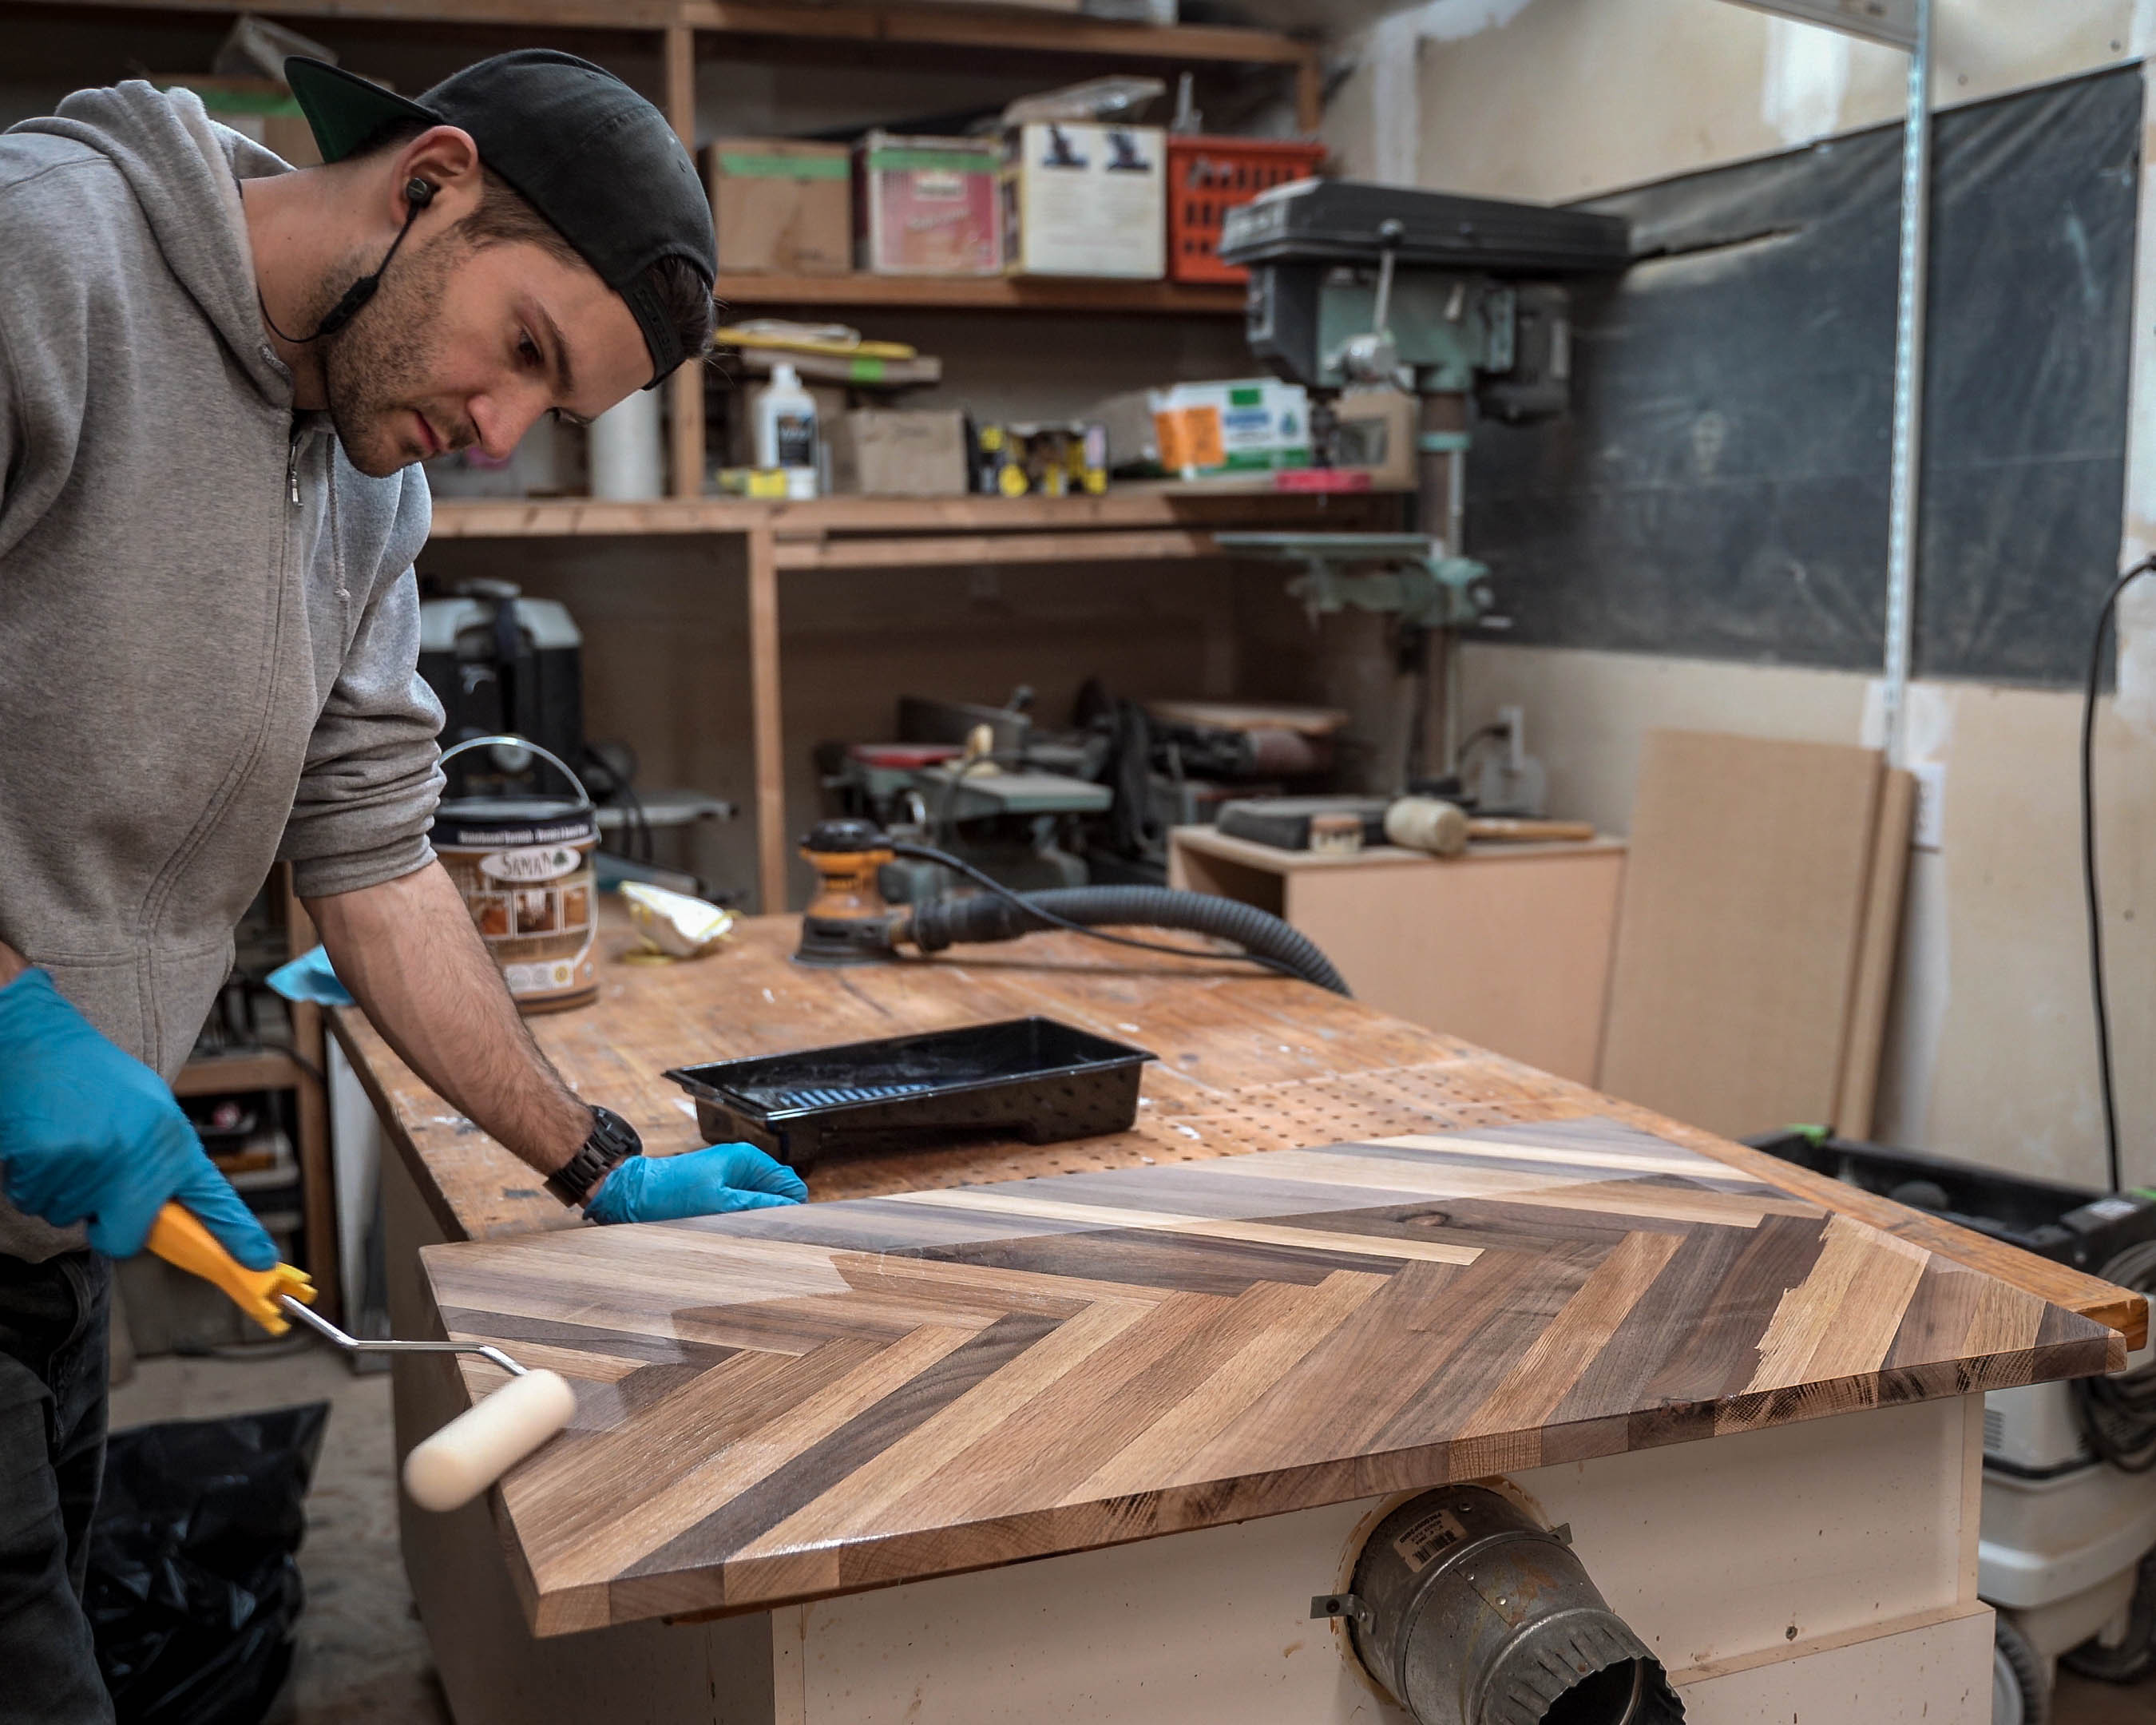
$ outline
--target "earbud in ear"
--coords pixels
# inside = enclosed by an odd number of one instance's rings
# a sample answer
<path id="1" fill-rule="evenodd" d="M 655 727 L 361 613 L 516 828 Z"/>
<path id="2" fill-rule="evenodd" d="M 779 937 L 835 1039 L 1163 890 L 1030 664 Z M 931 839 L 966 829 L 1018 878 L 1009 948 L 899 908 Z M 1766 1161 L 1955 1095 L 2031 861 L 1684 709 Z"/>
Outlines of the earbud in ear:
<path id="1" fill-rule="evenodd" d="M 429 203 L 437 188 L 431 183 L 415 177 L 408 181 L 404 189 L 408 203 L 416 209 L 424 208 Z"/>

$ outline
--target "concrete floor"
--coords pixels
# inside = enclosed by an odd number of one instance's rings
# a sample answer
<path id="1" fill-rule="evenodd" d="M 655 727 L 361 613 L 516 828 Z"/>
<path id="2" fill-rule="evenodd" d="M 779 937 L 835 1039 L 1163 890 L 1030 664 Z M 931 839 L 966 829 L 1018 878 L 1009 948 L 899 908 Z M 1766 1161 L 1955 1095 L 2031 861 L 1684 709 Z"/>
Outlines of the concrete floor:
<path id="1" fill-rule="evenodd" d="M 160 1358 L 139 1361 L 132 1380 L 112 1390 L 111 1419 L 114 1428 L 327 1400 L 332 1409 L 309 1503 L 309 1532 L 298 1558 L 308 1594 L 293 1676 L 271 1717 L 274 1725 L 450 1725 L 407 1584 L 398 1543 L 389 1386 L 388 1374 L 354 1376 L 339 1356 L 304 1343 L 297 1352 L 255 1359 Z"/>
<path id="2" fill-rule="evenodd" d="M 272 1717 L 272 1725 L 451 1725 L 403 1574 L 398 1543 L 388 1375 L 353 1376 L 339 1357 L 306 1345 L 302 1351 L 254 1359 L 156 1358 L 139 1361 L 133 1380 L 112 1392 L 114 1427 L 218 1414 L 326 1399 L 333 1407 L 309 1505 L 309 1536 L 299 1559 L 309 1594 L 293 1678 Z M 2061 1674 L 2051 1725 L 2156 1725 L 2156 1681 L 2126 1690 Z"/>

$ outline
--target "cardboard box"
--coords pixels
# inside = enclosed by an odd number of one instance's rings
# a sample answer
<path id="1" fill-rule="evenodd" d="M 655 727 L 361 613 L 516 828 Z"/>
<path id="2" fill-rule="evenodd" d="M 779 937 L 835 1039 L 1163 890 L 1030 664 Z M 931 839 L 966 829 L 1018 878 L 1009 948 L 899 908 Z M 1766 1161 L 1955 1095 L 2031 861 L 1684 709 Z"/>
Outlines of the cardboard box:
<path id="1" fill-rule="evenodd" d="M 844 145 L 774 139 L 724 138 L 715 141 L 704 153 L 721 272 L 769 273 L 828 275 L 851 273 L 852 244 L 851 151 Z"/>
<path id="2" fill-rule="evenodd" d="M 1153 413 L 1159 459 L 1163 466 L 1186 480 L 1308 467 L 1312 459 L 1308 398 L 1303 387 L 1268 377 L 1179 385 L 1155 397 Z"/>
<path id="3" fill-rule="evenodd" d="M 1341 470 L 1368 473 L 1372 490 L 1412 490 L 1416 485 L 1416 400 L 1400 390 L 1378 388 L 1344 390 L 1337 403 L 1333 465 Z"/>
<path id="4" fill-rule="evenodd" d="M 845 413 L 829 429 L 833 491 L 839 494 L 897 496 L 964 495 L 968 489 L 968 447 L 964 415 L 957 411 L 862 409 Z"/>
<path id="5" fill-rule="evenodd" d="M 1055 121 L 1026 124 L 1006 133 L 1004 174 L 1005 246 L 1011 273 L 1158 280 L 1166 274 L 1165 134 L 1160 128 Z"/>
<path id="6" fill-rule="evenodd" d="M 1003 274 L 1004 257 L 999 202 L 1000 158 L 993 145 L 964 138 L 899 136 L 872 130 L 858 146 L 855 176 L 857 254 L 862 269 L 885 275 L 993 275 Z"/>

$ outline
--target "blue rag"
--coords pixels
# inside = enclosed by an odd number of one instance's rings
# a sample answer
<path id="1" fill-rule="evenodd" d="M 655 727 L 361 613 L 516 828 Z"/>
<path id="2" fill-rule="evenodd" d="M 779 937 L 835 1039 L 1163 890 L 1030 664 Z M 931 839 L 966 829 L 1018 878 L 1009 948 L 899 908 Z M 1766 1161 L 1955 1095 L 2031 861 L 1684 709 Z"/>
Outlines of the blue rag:
<path id="1" fill-rule="evenodd" d="M 311 1003 L 326 1006 L 348 1006 L 357 1004 L 353 997 L 337 978 L 326 949 L 320 945 L 275 970 L 266 978 L 268 986 L 287 1000 Z"/>

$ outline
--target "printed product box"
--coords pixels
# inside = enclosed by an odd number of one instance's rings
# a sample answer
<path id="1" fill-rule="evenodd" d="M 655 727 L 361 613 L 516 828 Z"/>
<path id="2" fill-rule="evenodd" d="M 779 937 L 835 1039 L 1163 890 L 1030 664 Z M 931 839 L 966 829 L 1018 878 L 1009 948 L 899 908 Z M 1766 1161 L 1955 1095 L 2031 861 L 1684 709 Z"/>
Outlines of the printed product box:
<path id="1" fill-rule="evenodd" d="M 1006 133 L 1004 182 L 1006 249 L 1012 273 L 1158 280 L 1165 275 L 1165 133 L 1159 128 L 1055 121 L 1026 124 Z"/>
<path id="2" fill-rule="evenodd" d="M 899 136 L 872 130 L 857 148 L 855 229 L 861 267 L 880 275 L 992 275 L 1004 273 L 1004 250 L 998 205 L 999 157 L 993 143 L 961 138 Z"/>

